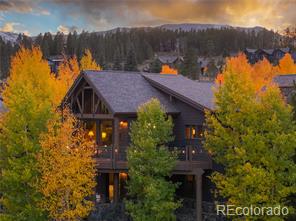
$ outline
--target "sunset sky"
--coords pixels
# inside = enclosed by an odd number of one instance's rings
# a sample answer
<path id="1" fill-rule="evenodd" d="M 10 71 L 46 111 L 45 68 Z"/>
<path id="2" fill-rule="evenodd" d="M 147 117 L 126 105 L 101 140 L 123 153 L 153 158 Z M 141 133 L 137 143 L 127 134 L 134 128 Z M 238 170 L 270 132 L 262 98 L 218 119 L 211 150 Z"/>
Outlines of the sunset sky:
<path id="1" fill-rule="evenodd" d="M 227 24 L 237 26 L 262 26 L 279 31 L 288 26 L 296 24 L 296 0 L 181 0 L 149 0 L 145 1 L 141 0 L 96 0 L 98 1 L 83 0 L 0 0 L 0 25 L 1 31 L 20 32 L 33 36 L 45 32 L 49 31 L 54 33 L 60 31 L 67 33 L 74 30 L 100 31 L 111 29 L 117 27 L 125 27 L 154 26 L 167 23 L 202 23 Z"/>

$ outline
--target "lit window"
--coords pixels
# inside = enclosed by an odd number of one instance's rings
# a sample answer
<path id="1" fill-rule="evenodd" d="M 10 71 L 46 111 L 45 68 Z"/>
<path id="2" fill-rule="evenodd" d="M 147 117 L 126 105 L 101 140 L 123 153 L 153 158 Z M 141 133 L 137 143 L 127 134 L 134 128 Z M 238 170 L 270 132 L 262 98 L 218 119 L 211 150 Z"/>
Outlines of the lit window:
<path id="1" fill-rule="evenodd" d="M 100 124 L 101 138 L 101 143 L 102 145 L 111 146 L 113 142 L 112 143 L 113 135 L 113 130 L 112 121 L 110 120 L 102 120 Z"/>
<path id="2" fill-rule="evenodd" d="M 187 125 L 185 129 L 185 138 L 188 139 L 195 139 L 202 138 L 203 136 L 203 127 L 200 125 Z"/>
<path id="3" fill-rule="evenodd" d="M 96 141 L 96 122 L 94 121 L 86 121 L 85 124 L 85 128 L 87 132 L 86 134 L 89 139 L 94 141 L 95 139 Z"/>
<path id="4" fill-rule="evenodd" d="M 120 129 L 124 129 L 128 128 L 128 122 L 126 121 L 120 121 L 120 124 L 119 122 Z"/>
<path id="5" fill-rule="evenodd" d="M 186 126 L 185 131 L 185 138 L 187 139 L 191 139 L 191 127 L 190 126 Z"/>

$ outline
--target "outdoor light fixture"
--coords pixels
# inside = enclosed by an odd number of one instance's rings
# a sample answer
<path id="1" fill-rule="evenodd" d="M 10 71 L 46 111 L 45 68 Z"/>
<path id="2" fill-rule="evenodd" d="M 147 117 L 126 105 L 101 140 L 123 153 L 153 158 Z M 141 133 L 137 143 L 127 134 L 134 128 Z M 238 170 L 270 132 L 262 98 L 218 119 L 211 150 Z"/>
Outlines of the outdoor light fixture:
<path id="1" fill-rule="evenodd" d="M 121 180 L 126 180 L 127 178 L 127 173 L 119 173 L 119 175 Z"/>
<path id="2" fill-rule="evenodd" d="M 94 135 L 94 133 L 91 129 L 88 133 L 89 138 L 90 137 L 93 137 Z"/>
<path id="3" fill-rule="evenodd" d="M 195 154 L 195 150 L 192 150 L 192 154 Z"/>
<path id="4" fill-rule="evenodd" d="M 102 132 L 101 134 L 101 138 L 104 139 L 107 137 L 107 133 L 106 132 Z"/>
<path id="5" fill-rule="evenodd" d="M 196 132 L 195 128 L 192 128 L 192 135 L 195 136 Z"/>
<path id="6" fill-rule="evenodd" d="M 120 124 L 120 128 L 127 128 L 128 126 L 128 122 L 126 121 L 120 121 L 119 126 Z"/>

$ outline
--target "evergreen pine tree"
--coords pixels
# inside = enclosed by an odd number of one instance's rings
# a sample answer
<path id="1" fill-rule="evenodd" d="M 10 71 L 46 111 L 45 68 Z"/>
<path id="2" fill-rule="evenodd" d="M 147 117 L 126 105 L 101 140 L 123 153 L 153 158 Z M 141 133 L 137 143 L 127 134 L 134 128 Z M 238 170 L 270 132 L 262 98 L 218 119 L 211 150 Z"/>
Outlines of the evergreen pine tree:
<path id="1" fill-rule="evenodd" d="M 153 99 L 139 107 L 136 121 L 131 124 L 131 145 L 128 149 L 128 165 L 129 169 L 128 194 L 131 200 L 127 200 L 127 209 L 134 221 L 176 220 L 174 212 L 180 205 L 174 198 L 176 185 L 165 179 L 171 174 L 176 162 L 176 156 L 171 152 L 164 145 L 172 140 L 172 130 L 173 128 L 172 119 L 167 117 L 160 103 L 157 99 Z"/>
<path id="2" fill-rule="evenodd" d="M 118 49 L 115 51 L 115 53 L 113 61 L 113 68 L 111 69 L 116 70 L 122 70 L 122 67 L 120 53 Z"/>
<path id="3" fill-rule="evenodd" d="M 51 33 L 48 32 L 44 34 L 41 46 L 42 53 L 44 57 L 45 58 L 50 57 L 48 56 L 53 55 L 51 53 L 53 42 Z"/>
<path id="4" fill-rule="evenodd" d="M 53 43 L 52 54 L 55 55 L 60 55 L 64 53 L 64 34 L 61 32 L 57 32 L 57 33 L 54 38 Z"/>
<path id="5" fill-rule="evenodd" d="M 77 33 L 75 30 L 72 35 L 72 33 L 69 33 L 68 37 L 67 35 L 67 55 L 73 56 L 76 55 L 77 41 Z"/>
<path id="6" fill-rule="evenodd" d="M 193 49 L 192 48 L 188 48 L 185 54 L 183 63 L 181 66 L 181 74 L 188 77 L 192 79 L 199 79 L 199 75 L 198 77 L 197 75 L 199 71 L 198 70 L 197 61 L 197 57 Z"/>
<path id="7" fill-rule="evenodd" d="M 162 69 L 162 66 L 160 61 L 158 60 L 160 59 L 155 58 L 157 59 L 154 59 L 153 63 L 152 63 L 150 68 L 150 72 L 155 73 L 160 73 Z"/>
<path id="8" fill-rule="evenodd" d="M 40 47 L 41 48 L 43 37 L 44 36 L 40 33 L 36 38 L 34 42 L 34 45 Z"/>
<path id="9" fill-rule="evenodd" d="M 216 75 L 217 75 L 219 70 L 218 69 L 215 63 L 214 59 L 210 59 L 210 60 L 207 66 L 207 74 L 211 79 L 215 79 Z"/>
<path id="10" fill-rule="evenodd" d="M 130 49 L 127 54 L 126 60 L 124 66 L 124 70 L 127 71 L 137 71 L 137 65 L 136 58 L 134 50 Z"/>

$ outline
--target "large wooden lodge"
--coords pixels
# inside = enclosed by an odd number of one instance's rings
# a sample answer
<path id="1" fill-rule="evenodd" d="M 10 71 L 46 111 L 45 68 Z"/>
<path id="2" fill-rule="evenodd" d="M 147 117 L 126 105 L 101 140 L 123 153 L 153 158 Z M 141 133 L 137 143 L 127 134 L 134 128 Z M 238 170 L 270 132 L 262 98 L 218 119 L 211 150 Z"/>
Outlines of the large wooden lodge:
<path id="1" fill-rule="evenodd" d="M 168 115 L 172 116 L 174 124 L 174 132 L 175 141 L 170 146 L 179 148 L 179 159 L 175 169 L 174 168 L 172 179 L 182 183 L 177 192 L 182 195 L 178 197 L 190 197 L 196 199 L 196 208 L 198 217 L 201 217 L 202 200 L 209 199 L 209 182 L 205 176 L 212 168 L 212 162 L 210 157 L 201 145 L 204 120 L 204 112 L 206 109 L 211 110 L 213 107 L 213 93 L 212 91 L 213 83 L 193 81 L 180 75 L 145 74 L 136 72 L 92 71 L 82 72 L 66 95 L 65 102 L 69 103 L 72 110 L 77 117 L 85 122 L 89 137 L 96 140 L 97 147 L 96 154 L 98 174 L 98 184 L 97 192 L 98 200 L 102 202 L 118 202 L 126 195 L 125 182 L 128 176 L 128 166 L 126 156 L 126 151 L 129 144 L 129 128 L 132 121 L 136 119 L 136 114 L 138 106 L 146 102 L 152 98 L 157 98 L 164 107 Z"/>
<path id="2" fill-rule="evenodd" d="M 213 91 L 214 83 L 194 81 L 180 75 L 165 75 L 134 72 L 99 71 L 84 71 L 78 77 L 68 92 L 64 100 L 71 108 L 74 114 L 85 123 L 89 138 L 95 140 L 96 144 L 97 179 L 98 185 L 96 190 L 97 202 L 119 203 L 126 194 L 125 182 L 128 178 L 128 165 L 126 155 L 130 140 L 129 133 L 131 122 L 135 120 L 138 106 L 153 98 L 157 98 L 164 107 L 168 115 L 172 116 L 174 125 L 173 133 L 176 140 L 168 145 L 179 149 L 178 161 L 171 178 L 173 181 L 182 183 L 175 194 L 180 198 L 191 198 L 194 202 L 197 220 L 202 220 L 202 209 L 203 202 L 212 201 L 210 190 L 214 187 L 207 177 L 215 167 L 210 156 L 202 147 L 204 122 L 205 122 L 205 110 L 214 110 Z M 283 77 L 285 80 L 277 79 L 280 84 L 284 82 L 287 87 L 287 78 L 290 83 L 291 79 L 296 79 L 296 75 L 292 77 Z"/>

